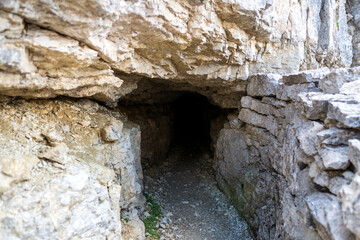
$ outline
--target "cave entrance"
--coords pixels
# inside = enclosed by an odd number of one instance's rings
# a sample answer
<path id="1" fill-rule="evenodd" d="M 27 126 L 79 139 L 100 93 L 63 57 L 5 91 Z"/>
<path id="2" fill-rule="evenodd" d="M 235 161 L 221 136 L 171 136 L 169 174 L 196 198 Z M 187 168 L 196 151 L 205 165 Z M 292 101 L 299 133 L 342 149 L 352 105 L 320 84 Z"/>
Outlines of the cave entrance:
<path id="1" fill-rule="evenodd" d="M 211 138 L 210 134 L 211 124 L 212 120 L 221 115 L 221 110 L 220 108 L 209 103 L 206 97 L 199 94 L 191 93 L 184 93 L 172 103 L 173 107 L 173 130 L 174 138 L 172 142 L 172 146 L 181 147 L 189 153 L 200 153 L 206 151 L 210 151 Z"/>
<path id="2" fill-rule="evenodd" d="M 157 94 L 146 95 L 145 91 L 128 99 L 120 110 L 128 115 L 129 120 L 139 124 L 141 129 L 141 145 L 142 165 L 144 176 L 144 192 L 148 202 L 142 217 L 148 232 L 148 239 L 155 239 L 150 235 L 154 234 L 165 239 L 179 239 L 183 240 L 194 239 L 251 239 L 245 222 L 240 219 L 235 209 L 227 200 L 217 187 L 217 183 L 215 179 L 213 155 L 214 145 L 217 135 L 224 125 L 231 110 L 223 109 L 210 103 L 207 97 L 193 92 L 160 90 Z M 157 217 L 153 216 L 155 204 L 160 207 L 162 214 Z M 157 226 L 152 229 L 151 226 Z"/>
<path id="3" fill-rule="evenodd" d="M 192 154 L 208 153 L 211 157 L 214 144 L 216 140 L 216 133 L 222 128 L 229 110 L 223 109 L 210 103 L 207 97 L 197 93 L 184 91 L 161 91 L 156 94 L 149 96 L 146 99 L 142 96 L 132 96 L 119 104 L 121 112 L 125 112 L 130 120 L 140 125 L 141 131 L 141 145 L 142 165 L 144 170 L 161 165 L 165 160 L 169 160 L 169 156 L 174 150 L 178 151 L 181 150 L 185 153 Z"/>

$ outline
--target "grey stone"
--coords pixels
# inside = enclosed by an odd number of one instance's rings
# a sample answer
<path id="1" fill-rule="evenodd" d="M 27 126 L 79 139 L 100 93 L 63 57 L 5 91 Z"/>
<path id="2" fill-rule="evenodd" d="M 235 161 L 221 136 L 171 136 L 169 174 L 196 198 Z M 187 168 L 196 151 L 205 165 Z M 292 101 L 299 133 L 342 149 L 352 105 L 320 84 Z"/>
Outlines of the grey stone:
<path id="1" fill-rule="evenodd" d="M 342 216 L 344 220 L 346 227 L 349 229 L 358 236 L 360 236 L 360 209 L 359 205 L 360 193 L 360 177 L 358 173 L 357 173 L 352 180 L 353 181 L 349 184 L 351 185 L 346 185 L 341 189 L 339 193 L 342 205 Z"/>
<path id="2" fill-rule="evenodd" d="M 276 90 L 278 86 L 278 82 L 281 76 L 277 75 L 255 75 L 249 79 L 249 82 L 247 88 L 247 94 L 250 96 L 255 96 L 253 97 L 260 96 L 275 96 L 276 94 Z"/>
<path id="3" fill-rule="evenodd" d="M 98 239 L 106 237 L 110 239 L 118 239 L 122 237 L 121 230 L 127 231 L 120 221 L 120 209 L 130 212 L 134 209 L 141 209 L 141 183 L 142 175 L 140 161 L 140 140 L 139 127 L 129 122 L 118 111 L 111 111 L 93 102 L 76 101 L 66 100 L 31 100 L 18 102 L 2 102 L 0 109 L 0 143 L 1 147 L 0 156 L 0 239 L 36 238 L 40 239 L 59 238 L 72 239 L 76 238 L 87 239 Z M 100 128 L 112 122 L 116 123 L 121 122 L 122 132 L 117 132 L 120 139 L 110 144 L 102 141 L 99 132 Z M 143 224 L 136 214 L 130 217 L 135 223 L 138 218 L 136 229 L 141 232 L 138 239 L 142 239 L 144 234 Z"/>
<path id="4" fill-rule="evenodd" d="M 287 106 L 287 103 L 284 101 L 282 101 L 273 97 L 263 97 L 262 100 L 263 103 L 275 106 L 277 108 L 282 108 Z"/>
<path id="5" fill-rule="evenodd" d="M 247 108 L 257 112 L 264 115 L 272 115 L 276 117 L 285 117 L 283 109 L 278 109 L 270 105 L 263 103 L 260 101 L 256 99 L 246 96 L 241 98 L 241 105 L 243 108 Z"/>
<path id="6" fill-rule="evenodd" d="M 352 163 L 359 172 L 360 168 L 360 141 L 357 139 L 352 139 L 348 141 L 349 145 L 349 158 Z"/>
<path id="7" fill-rule="evenodd" d="M 243 108 L 240 112 L 239 115 L 239 119 L 244 122 L 253 125 L 267 129 L 270 133 L 276 136 L 277 134 L 278 129 L 279 125 L 278 126 L 278 121 L 275 117 L 262 115 L 248 109 Z"/>
<path id="8" fill-rule="evenodd" d="M 329 146 L 323 146 L 319 151 L 319 153 L 323 162 L 325 169 L 330 170 L 342 170 L 346 169 L 349 165 L 350 164 L 348 156 L 348 147 L 344 146 L 331 147 Z"/>
<path id="9" fill-rule="evenodd" d="M 340 200 L 336 197 L 332 195 L 324 193 L 315 193 L 305 198 L 306 202 L 312 216 L 319 232 L 320 236 L 324 239 L 340 240 L 349 239 L 347 240 L 355 239 L 355 236 L 344 226 L 341 210 Z"/>
<path id="10" fill-rule="evenodd" d="M 328 187 L 331 193 L 336 194 L 334 195 L 339 195 L 340 192 L 343 187 L 344 186 L 350 184 L 351 181 L 343 177 L 339 176 L 335 176 L 329 180 L 329 184 Z"/>
<path id="11" fill-rule="evenodd" d="M 323 92 L 330 93 L 337 93 L 345 91 L 349 88 L 347 86 L 355 85 L 350 82 L 352 82 L 356 80 L 360 77 L 360 67 L 355 67 L 353 68 L 343 68 L 332 70 L 330 74 L 329 74 L 325 77 L 319 82 L 319 87 Z"/>
<path id="12" fill-rule="evenodd" d="M 228 118 L 230 127 L 234 129 L 238 129 L 244 124 L 239 118 L 238 120 L 238 115 L 236 114 L 230 114 L 226 117 Z"/>
<path id="13" fill-rule="evenodd" d="M 348 95 L 338 101 L 334 100 L 329 102 L 329 109 L 327 117 L 330 119 L 334 119 L 335 120 L 343 126 L 349 128 L 360 128 L 360 96 L 355 94 L 353 95 Z"/>
<path id="14" fill-rule="evenodd" d="M 318 142 L 316 136 L 319 131 L 323 130 L 323 125 L 317 122 L 311 121 L 307 130 L 300 131 L 299 136 L 297 137 L 300 143 L 300 147 L 304 152 L 306 154 L 309 156 L 314 156 L 317 152 L 317 148 Z"/>
<path id="15" fill-rule="evenodd" d="M 357 79 L 357 80 L 343 84 L 343 85 L 340 90 L 341 93 L 348 94 L 358 94 L 360 91 L 360 73 Z M 359 71 L 360 72 L 360 69 Z"/>
<path id="16" fill-rule="evenodd" d="M 101 135 L 104 141 L 111 142 L 112 142 L 116 141 L 120 139 L 122 134 L 123 123 L 120 121 L 113 121 L 108 125 L 101 129 Z"/>
<path id="17" fill-rule="evenodd" d="M 285 85 L 290 85 L 306 83 L 318 82 L 325 76 L 330 73 L 330 70 L 327 68 L 320 68 L 322 69 L 310 70 L 306 71 L 297 73 L 295 74 L 288 74 L 283 76 L 281 80 Z"/>
<path id="18" fill-rule="evenodd" d="M 286 101 L 295 100 L 299 99 L 299 95 L 304 92 L 318 92 L 318 88 L 317 88 L 315 83 L 309 83 L 290 85 L 286 85 L 281 83 L 277 89 L 276 93 L 276 97 L 281 100 Z"/>
<path id="19" fill-rule="evenodd" d="M 300 93 L 299 96 L 301 100 L 303 114 L 309 119 L 314 120 L 323 120 L 326 118 L 328 109 L 328 101 L 332 99 L 333 95 L 329 94 L 319 93 Z"/>
<path id="20" fill-rule="evenodd" d="M 338 145 L 348 145 L 348 143 L 349 139 L 357 137 L 358 138 L 360 138 L 360 132 L 346 129 L 341 129 L 333 127 L 329 129 L 326 129 L 317 133 L 317 136 L 322 144 L 335 146 Z"/>

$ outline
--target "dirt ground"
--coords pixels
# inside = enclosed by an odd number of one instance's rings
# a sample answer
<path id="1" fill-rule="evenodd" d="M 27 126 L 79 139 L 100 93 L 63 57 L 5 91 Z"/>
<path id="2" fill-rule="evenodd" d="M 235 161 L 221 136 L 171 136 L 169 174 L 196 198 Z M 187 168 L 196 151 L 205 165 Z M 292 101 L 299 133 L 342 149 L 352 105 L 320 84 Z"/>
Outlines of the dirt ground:
<path id="1" fill-rule="evenodd" d="M 168 159 L 159 167 L 153 168 L 146 171 L 144 181 L 145 193 L 149 195 L 154 201 L 160 205 L 162 214 L 157 225 L 159 234 L 158 238 L 163 239 L 200 240 L 242 240 L 253 239 L 248 231 L 246 222 L 240 217 L 233 206 L 227 201 L 225 197 L 217 187 L 212 166 L 212 160 L 207 151 L 196 149 L 193 147 L 186 148 L 182 147 L 177 147 L 172 150 Z M 148 234 L 146 239 L 156 239 Z M 144 212 L 145 216 L 149 216 L 149 212 Z"/>

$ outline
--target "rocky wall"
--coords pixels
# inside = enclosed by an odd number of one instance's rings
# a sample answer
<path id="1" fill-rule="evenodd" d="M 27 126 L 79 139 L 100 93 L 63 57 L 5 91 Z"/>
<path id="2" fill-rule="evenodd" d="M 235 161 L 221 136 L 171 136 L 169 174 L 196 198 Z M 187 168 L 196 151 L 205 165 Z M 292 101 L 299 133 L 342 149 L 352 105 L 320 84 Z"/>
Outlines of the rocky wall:
<path id="1" fill-rule="evenodd" d="M 260 0 L 254 1 L 206 0 L 202 1 L 186 0 L 146 1 L 142 0 L 122 1 L 83 0 L 74 2 L 69 0 L 1 0 L 0 5 L 0 93 L 12 96 L 20 96 L 28 98 L 48 98 L 60 95 L 75 97 L 87 97 L 113 104 L 120 98 L 137 88 L 137 81 L 152 79 L 165 79 L 175 83 L 187 84 L 192 87 L 192 91 L 201 91 L 224 98 L 228 95 L 244 92 L 248 77 L 260 73 L 276 73 L 281 74 L 322 67 L 350 67 L 353 59 L 353 43 L 357 52 L 357 35 L 353 25 L 357 23 L 356 1 L 349 1 L 347 9 L 345 0 L 326 0 L 322 1 L 306 0 Z M 354 21 L 348 24 L 353 17 Z"/>
<path id="2" fill-rule="evenodd" d="M 140 128 L 130 122 L 118 112 L 111 111 L 90 100 L 34 100 L 30 101 L 1 97 L 0 106 L 0 222 L 0 239 L 7 239 L 116 239 L 134 237 L 141 240 L 144 236 L 144 227 L 137 214 L 142 209 L 142 174 L 140 160 Z M 120 212 L 128 217 L 131 221 L 122 225 Z"/>
<path id="3" fill-rule="evenodd" d="M 193 91 L 208 97 L 211 102 L 225 108 L 241 108 L 238 117 L 228 116 L 229 122 L 219 135 L 213 132 L 212 137 L 217 140 L 217 178 L 220 185 L 247 219 L 253 231 L 259 238 L 308 239 L 349 239 L 359 235 L 357 202 L 358 184 L 357 162 L 359 155 L 358 68 L 333 70 L 323 69 L 356 66 L 359 62 L 359 4 L 357 0 L 237 0 L 168 0 L 164 1 L 146 0 L 116 1 L 88 0 L 0 0 L 0 94 L 31 99 L 65 96 L 76 98 L 92 98 L 113 106 L 131 94 L 141 103 L 154 104 L 147 100 L 162 95 L 164 87 L 169 91 Z M 123 224 L 123 237 L 143 236 L 141 224 L 137 218 L 137 210 L 141 204 L 141 181 L 139 129 L 117 113 L 88 100 L 58 100 L 30 101 L 1 98 L 1 162 L 0 213 L 2 224 L 1 234 L 13 236 L 51 236 L 55 238 L 85 238 L 99 234 L 116 238 L 120 237 L 119 209 L 133 220 Z M 140 121 L 149 129 L 163 121 L 156 116 L 152 122 L 143 117 Z M 144 142 L 147 147 L 153 146 L 151 139 L 144 133 Z M 319 68 L 311 72 L 287 75 L 294 72 Z M 145 156 L 151 157 L 158 154 L 144 151 Z M 167 145 L 169 140 L 164 138 L 161 144 Z M 220 125 L 214 121 L 212 130 Z M 79 225 L 73 224 L 79 219 Z"/>
<path id="4" fill-rule="evenodd" d="M 248 96 L 241 98 L 241 109 L 236 120 L 239 124 L 229 124 L 221 131 L 216 148 L 216 161 L 217 179 L 221 188 L 225 192 L 248 222 L 258 239 L 354 239 L 359 236 L 359 219 L 360 209 L 358 205 L 358 173 L 360 137 L 360 100 L 359 96 L 360 76 L 360 68 L 331 70 L 323 69 L 282 76 L 270 75 L 259 75 L 251 78 L 247 87 Z"/>
<path id="5" fill-rule="evenodd" d="M 131 121 L 139 125 L 141 130 L 141 149 L 142 167 L 146 168 L 150 166 L 155 166 L 165 160 L 168 153 L 174 132 L 173 127 L 173 110 L 170 104 L 150 105 L 145 104 L 141 105 L 135 105 L 119 106 L 120 111 L 125 113 Z"/>
<path id="6" fill-rule="evenodd" d="M 353 66 L 358 66 L 360 63 L 360 1 L 358 0 L 347 0 L 348 23 L 349 27 L 349 31 L 352 36 L 353 52 Z"/>

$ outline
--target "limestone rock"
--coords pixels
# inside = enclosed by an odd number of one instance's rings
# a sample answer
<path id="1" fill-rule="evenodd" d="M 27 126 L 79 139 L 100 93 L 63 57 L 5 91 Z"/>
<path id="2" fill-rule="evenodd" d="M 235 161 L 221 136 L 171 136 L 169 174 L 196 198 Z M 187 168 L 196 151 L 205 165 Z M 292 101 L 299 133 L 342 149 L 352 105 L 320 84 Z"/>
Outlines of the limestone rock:
<path id="1" fill-rule="evenodd" d="M 352 163 L 359 172 L 360 168 L 360 141 L 356 139 L 353 139 L 349 140 L 349 158 Z"/>
<path id="2" fill-rule="evenodd" d="M 120 220 L 115 218 L 115 214 L 112 210 L 109 201 L 110 197 L 106 187 L 100 184 L 90 174 L 89 167 L 79 164 L 75 165 L 71 164 L 66 166 L 66 169 L 59 171 L 48 167 L 36 170 L 37 174 L 32 176 L 29 181 L 17 186 L 6 192 L 1 196 L 0 219 L 1 224 L 0 231 L 1 238 L 20 238 L 24 236 L 28 236 L 34 238 L 99 238 L 105 236 L 115 239 L 120 236 L 119 227 Z M 11 196 L 18 196 L 15 198 Z"/>
<path id="3" fill-rule="evenodd" d="M 329 147 L 325 146 L 319 150 L 320 155 L 324 165 L 325 169 L 330 170 L 337 170 L 346 169 L 349 165 L 348 151 L 348 147 L 341 146 L 335 147 Z"/>
<path id="4" fill-rule="evenodd" d="M 230 127 L 234 129 L 239 129 L 243 124 L 244 123 L 240 120 L 239 119 L 237 114 L 230 114 L 226 117 L 228 118 Z"/>
<path id="5" fill-rule="evenodd" d="M 332 239 L 336 240 L 349 239 L 355 239 L 355 236 L 344 226 L 342 218 L 340 200 L 334 196 L 329 194 L 320 193 L 316 193 L 307 197 L 306 200 L 307 205 L 318 229 L 320 236 L 324 239 Z"/>
<path id="6" fill-rule="evenodd" d="M 118 120 L 116 121 L 113 120 L 110 124 L 105 127 L 101 129 L 101 135 L 104 141 L 111 142 L 112 142 L 116 141 L 120 139 L 122 134 L 123 124 L 122 122 Z"/>
<path id="7" fill-rule="evenodd" d="M 277 98 L 284 101 L 288 101 L 300 98 L 302 93 L 307 92 L 317 92 L 318 90 L 316 83 L 311 82 L 313 83 L 296 84 L 292 85 L 286 85 L 282 83 L 280 83 L 278 89 L 277 87 L 276 96 Z"/>
<path id="8" fill-rule="evenodd" d="M 249 79 L 249 83 L 247 87 L 247 94 L 254 97 L 259 96 L 275 96 L 278 83 L 280 76 L 278 75 L 258 75 L 254 76 Z"/>
<path id="9" fill-rule="evenodd" d="M 335 101 L 330 101 L 329 106 L 328 118 L 330 119 L 334 119 L 336 121 L 342 126 L 349 128 L 360 128 L 360 98 L 358 94 L 354 94 L 352 95 L 348 95 L 344 97 L 339 101 L 333 100 Z"/>
<path id="10" fill-rule="evenodd" d="M 42 158 L 51 161 L 56 162 L 60 164 L 66 164 L 69 160 L 68 152 L 69 150 L 66 144 L 64 143 L 59 143 L 53 147 L 46 150 L 38 155 L 39 158 Z"/>
<path id="11" fill-rule="evenodd" d="M 124 102 L 149 104 L 170 103 L 186 91 L 201 93 L 220 107 L 232 109 L 224 129 L 218 133 L 226 118 L 213 120 L 211 136 L 216 143 L 216 171 L 219 185 L 256 231 L 260 239 L 319 239 L 318 232 L 323 239 L 353 239 L 346 226 L 360 238 L 358 211 L 358 175 L 351 172 L 350 161 L 358 168 L 359 149 L 357 140 L 360 127 L 359 67 L 347 68 L 359 62 L 360 44 L 359 0 L 299 1 L 277 0 L 238 1 L 226 0 L 183 1 L 177 0 L 158 1 L 46 0 L 1 0 L 0 8 L 0 94 L 31 99 L 59 97 L 90 98 L 115 106 L 120 98 Z M 143 227 L 137 216 L 142 206 L 142 174 L 140 156 L 140 129 L 117 111 L 112 111 L 89 100 L 23 100 L 0 97 L 0 238 L 98 238 L 119 239 L 121 235 L 119 211 L 131 212 L 131 224 L 124 228 L 124 238 L 144 238 Z M 137 114 L 143 127 L 143 156 L 150 159 L 164 156 L 170 144 L 171 120 L 167 111 L 144 113 L 139 107 Z M 319 193 L 318 185 L 341 197 L 341 201 L 334 195 Z M 310 213 L 315 221 L 315 226 L 310 220 Z"/>
<path id="12" fill-rule="evenodd" d="M 241 105 L 243 108 L 247 108 L 257 112 L 264 115 L 272 115 L 276 117 L 285 117 L 283 109 L 278 109 L 270 105 L 263 103 L 260 101 L 255 99 L 248 96 L 244 96 L 246 97 L 242 97 L 241 101 Z"/>
<path id="13" fill-rule="evenodd" d="M 350 85 L 351 86 L 352 86 L 357 83 L 351 83 L 357 80 L 360 76 L 360 67 L 354 67 L 352 68 L 342 68 L 333 70 L 327 75 L 319 81 L 319 87 L 323 92 L 330 93 L 337 93 L 341 92 L 348 91 Z"/>
<path id="14" fill-rule="evenodd" d="M 323 130 L 316 134 L 322 144 L 335 146 L 338 145 L 348 145 L 348 143 L 349 139 L 357 137 L 360 137 L 360 133 L 356 131 L 352 131 L 347 129 L 341 129 L 333 127 L 333 128 Z"/>
<path id="15" fill-rule="evenodd" d="M 318 93 L 300 93 L 299 96 L 303 105 L 303 112 L 306 117 L 312 120 L 322 119 L 320 120 L 322 120 L 326 118 L 327 111 L 328 105 L 328 100 L 329 100 L 331 96 L 329 95 Z"/>
<path id="16" fill-rule="evenodd" d="M 109 110 L 89 100 L 39 100 L 35 101 L 15 100 L 9 100 L 0 103 L 0 116 L 2 120 L 0 124 L 0 141 L 1 149 L 0 168 L 1 188 L 0 205 L 0 237 L 4 239 L 11 238 L 22 238 L 26 236 L 45 239 L 50 238 L 98 238 L 119 239 L 121 235 L 120 209 L 124 211 L 133 211 L 142 207 L 141 190 L 140 139 L 138 126 L 129 122 L 118 112 Z M 103 126 L 108 126 L 108 123 L 116 123 L 113 127 L 121 126 L 122 130 L 116 132 L 118 141 L 108 144 L 101 140 L 100 131 Z"/>
<path id="17" fill-rule="evenodd" d="M 224 86 L 237 88 L 250 76 L 257 74 L 281 74 L 325 66 L 332 67 L 350 67 L 352 55 L 351 36 L 348 32 L 347 17 L 345 13 L 345 2 L 340 2 L 338 7 L 331 2 L 322 6 L 320 2 L 311 1 L 289 2 L 284 0 L 248 3 L 223 0 L 202 1 L 195 5 L 188 1 L 173 0 L 164 2 L 149 1 L 137 1 L 135 6 L 129 1 L 107 2 L 94 0 L 89 4 L 83 1 L 76 4 L 72 1 L 8 0 L 1 3 L 1 56 L 0 67 L 6 72 L 1 74 L 1 93 L 14 96 L 46 98 L 64 95 L 75 97 L 90 97 L 98 100 L 114 102 L 136 88 L 136 82 L 144 76 L 153 79 L 169 79 L 178 83 L 189 83 L 193 86 L 223 87 Z M 277 84 L 277 77 L 271 76 L 273 80 L 266 84 L 249 84 L 249 92 L 256 91 L 261 95 L 274 95 L 274 88 Z M 118 74 L 126 78 L 130 73 L 135 76 L 125 79 L 119 78 Z"/>
<path id="18" fill-rule="evenodd" d="M 319 81 L 331 72 L 330 71 L 328 68 L 323 68 L 321 69 L 320 69 L 305 71 L 294 74 L 289 74 L 282 76 L 281 82 L 285 84 L 286 85 L 290 85 L 307 83 L 311 83 L 317 81 Z"/>
<path id="19" fill-rule="evenodd" d="M 37 157 L 30 153 L 24 154 L 19 153 L 21 152 L 6 152 L 6 149 L 2 149 L 0 157 L 0 194 L 10 189 L 13 184 L 27 180 L 31 179 L 31 174 L 32 168 L 34 168 L 39 161 Z"/>
<path id="20" fill-rule="evenodd" d="M 312 156 L 316 154 L 317 153 L 317 149 L 316 148 L 318 144 L 318 142 L 316 136 L 319 131 L 323 130 L 323 125 L 318 123 L 314 121 L 313 121 L 308 125 L 310 125 L 309 129 L 306 131 L 301 131 L 298 137 L 299 143 L 300 141 L 300 147 L 304 152 L 306 154 L 309 156 Z"/>
<path id="21" fill-rule="evenodd" d="M 360 89 L 360 81 L 358 78 L 357 80 L 350 82 L 346 83 L 341 87 L 340 91 L 341 93 L 350 94 L 354 94 L 359 93 Z M 360 70 L 359 71 L 360 73 Z M 360 79 L 360 76 L 359 77 Z"/>
<path id="22" fill-rule="evenodd" d="M 329 180 L 329 184 L 328 187 L 331 193 L 336 194 L 334 195 L 339 195 L 339 194 L 344 186 L 349 185 L 351 181 L 341 176 L 335 176 Z"/>
<path id="23" fill-rule="evenodd" d="M 240 112 L 239 115 L 239 119 L 244 122 L 253 125 L 263 128 L 267 129 L 270 133 L 276 136 L 279 125 L 277 119 L 272 116 L 268 116 L 262 115 L 248 109 L 243 108 Z"/>
<path id="24" fill-rule="evenodd" d="M 340 197 L 342 205 L 342 214 L 346 227 L 356 234 L 356 236 L 360 236 L 360 223 L 359 219 L 360 213 L 359 202 L 360 188 L 360 177 L 358 173 L 357 173 L 352 180 L 351 184 L 349 185 L 344 186 L 340 191 Z"/>

